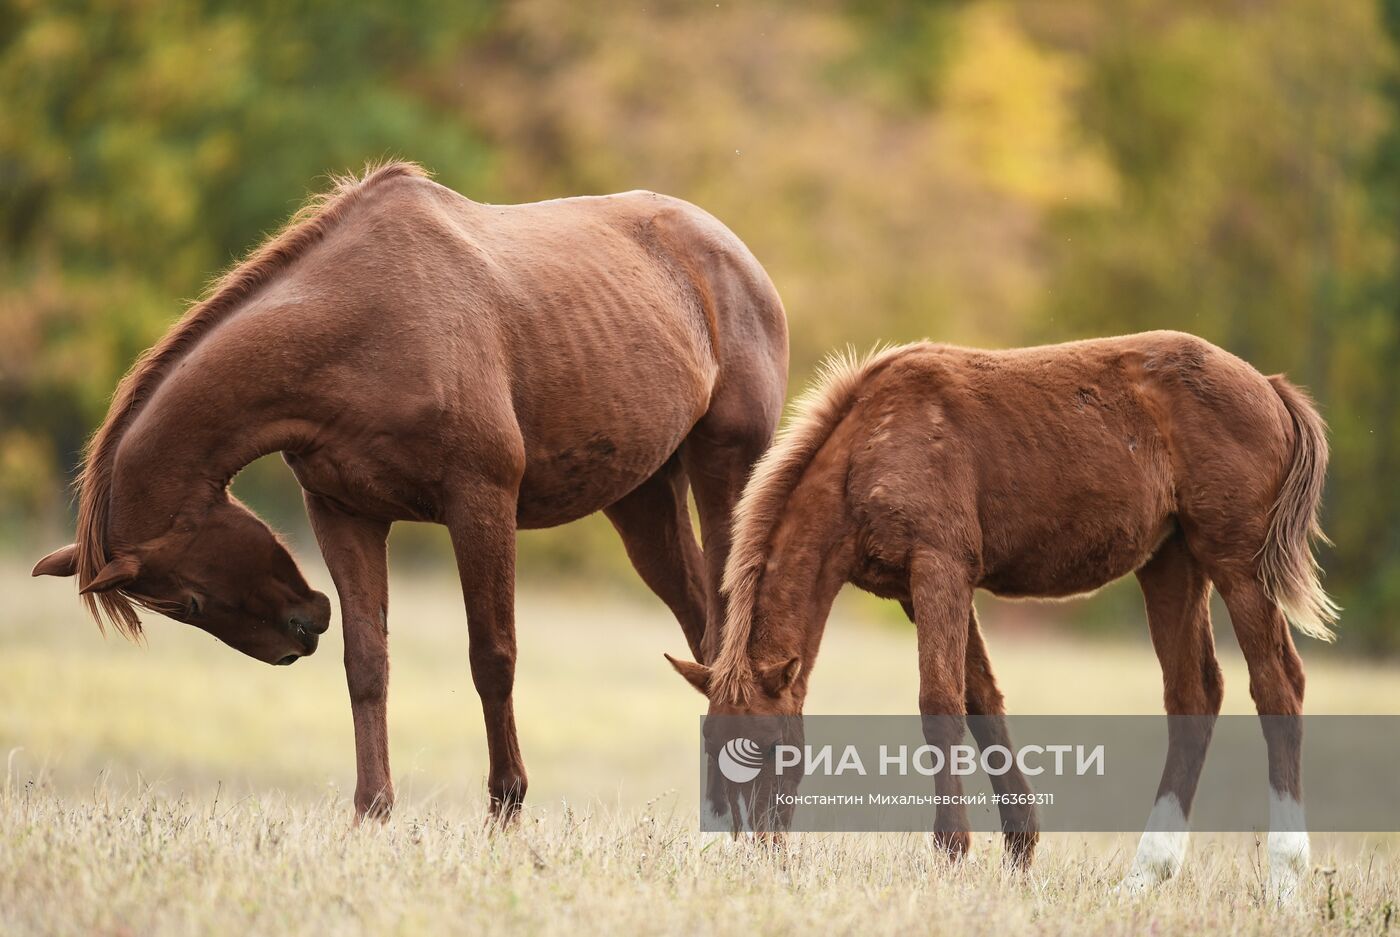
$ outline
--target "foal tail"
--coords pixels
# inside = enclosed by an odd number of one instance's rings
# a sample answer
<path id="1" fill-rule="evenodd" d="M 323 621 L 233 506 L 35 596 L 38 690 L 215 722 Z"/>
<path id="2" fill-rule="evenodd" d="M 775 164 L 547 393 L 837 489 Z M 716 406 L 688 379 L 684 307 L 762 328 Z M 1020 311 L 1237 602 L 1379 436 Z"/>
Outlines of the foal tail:
<path id="1" fill-rule="evenodd" d="M 1290 415 L 1295 430 L 1292 457 L 1272 511 L 1266 539 L 1258 555 L 1259 576 L 1268 595 L 1273 599 L 1300 633 L 1328 642 L 1336 638 L 1329 624 L 1336 622 L 1340 609 L 1320 586 L 1320 569 L 1311 550 L 1313 540 L 1329 543 L 1319 524 L 1319 510 L 1329 456 L 1325 423 L 1307 394 L 1280 375 L 1267 378 Z"/>

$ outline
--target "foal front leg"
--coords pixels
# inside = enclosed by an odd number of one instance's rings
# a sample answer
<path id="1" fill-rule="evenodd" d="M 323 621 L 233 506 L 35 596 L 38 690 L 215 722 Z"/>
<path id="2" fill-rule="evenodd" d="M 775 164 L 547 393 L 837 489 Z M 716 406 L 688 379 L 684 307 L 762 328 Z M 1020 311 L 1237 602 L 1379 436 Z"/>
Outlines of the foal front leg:
<path id="1" fill-rule="evenodd" d="M 961 780 L 951 772 L 951 748 L 964 736 L 966 687 L 965 664 L 972 591 L 970 575 L 965 568 L 944 554 L 933 551 L 917 554 L 911 564 L 911 593 L 917 636 L 920 677 L 920 704 L 925 741 L 943 754 L 943 768 L 935 776 L 935 788 L 938 795 L 956 798 L 962 795 Z M 966 853 L 971 843 L 966 808 L 960 803 L 939 804 L 935 818 L 935 842 L 957 859 Z"/>
<path id="2" fill-rule="evenodd" d="M 389 524 L 348 514 L 318 495 L 304 494 L 310 522 L 340 598 L 345 647 L 344 656 L 356 745 L 357 780 L 354 800 L 357 822 L 367 817 L 387 819 L 394 801 L 388 751 L 386 708 L 388 674 L 387 617 L 387 567 L 386 546 Z"/>
<path id="3" fill-rule="evenodd" d="M 516 818 L 528 784 L 517 737 L 512 698 L 517 649 L 514 618 L 514 588 L 516 541 L 516 499 L 514 490 L 477 488 L 451 516 L 448 524 L 464 592 L 468 623 L 470 660 L 473 680 L 482 702 L 489 756 L 488 786 L 492 815 L 504 824 Z"/>
<path id="4" fill-rule="evenodd" d="M 1005 704 L 994 675 L 974 607 L 969 613 L 965 668 L 966 693 L 965 697 L 967 716 L 972 717 L 970 728 L 981 751 L 997 745 L 1014 751 L 1005 717 Z M 1014 760 L 1006 772 L 990 778 L 994 791 L 1003 797 L 999 812 L 1005 843 L 1005 860 L 1015 868 L 1029 868 L 1039 836 L 1038 815 L 1029 798 L 1034 791 Z M 906 600 L 902 604 L 910 622 L 916 621 L 913 603 Z"/>
<path id="5" fill-rule="evenodd" d="M 972 718 L 972 733 L 981 751 L 997 746 L 1014 752 L 1005 718 L 1005 703 L 992 671 L 989 656 L 974 609 L 969 617 L 966 656 L 966 697 L 968 713 Z M 1038 816 L 1030 797 L 1034 791 L 1014 760 L 1005 774 L 991 776 L 992 787 L 1003 799 L 998 808 L 1005 842 L 1005 860 L 1017 868 L 1029 868 L 1039 836 Z"/>

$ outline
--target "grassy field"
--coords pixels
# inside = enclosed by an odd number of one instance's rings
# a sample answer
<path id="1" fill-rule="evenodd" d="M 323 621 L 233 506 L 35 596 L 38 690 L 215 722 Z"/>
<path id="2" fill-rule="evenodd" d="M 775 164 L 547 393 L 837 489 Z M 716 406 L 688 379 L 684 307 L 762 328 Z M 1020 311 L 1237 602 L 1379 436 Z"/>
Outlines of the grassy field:
<path id="1" fill-rule="evenodd" d="M 391 745 L 400 805 L 389 825 L 355 830 L 350 822 L 354 748 L 335 626 L 319 654 L 288 669 L 255 664 L 181 624 L 153 618 L 146 648 L 103 639 L 80 614 L 70 584 L 32 579 L 16 564 L 0 566 L 8 613 L 0 623 L 0 756 L 7 760 L 0 800 L 0 933 L 381 932 L 712 932 L 1159 933 L 1387 931 L 1400 887 L 1400 865 L 1392 837 L 1315 837 L 1313 875 L 1301 909 L 1281 916 L 1261 902 L 1264 856 L 1252 835 L 1197 837 L 1183 877 L 1141 901 L 1108 894 L 1130 861 L 1136 836 L 1048 836 L 1030 875 L 1004 874 L 996 837 L 978 835 L 971 861 L 949 867 L 921 836 L 803 836 L 781 855 L 696 832 L 697 732 L 703 701 L 670 672 L 659 655 L 684 649 L 679 630 L 661 604 L 633 596 L 531 588 L 520 598 L 517 714 L 532 789 L 519 828 L 493 835 L 484 825 L 485 750 L 478 706 L 467 669 L 465 627 L 453 582 L 401 577 L 392 590 Z M 1109 643 L 1071 640 L 1021 626 L 1035 611 L 990 604 L 982 613 L 1003 689 L 1014 712 L 1158 712 L 1159 671 L 1144 640 Z M 909 629 L 870 622 L 865 605 L 851 602 L 831 622 L 808 711 L 908 713 L 916 700 L 913 643 Z M 1309 669 L 1309 712 L 1400 712 L 1400 669 L 1312 654 Z M 1226 647 L 1227 711 L 1250 712 L 1242 661 Z"/>

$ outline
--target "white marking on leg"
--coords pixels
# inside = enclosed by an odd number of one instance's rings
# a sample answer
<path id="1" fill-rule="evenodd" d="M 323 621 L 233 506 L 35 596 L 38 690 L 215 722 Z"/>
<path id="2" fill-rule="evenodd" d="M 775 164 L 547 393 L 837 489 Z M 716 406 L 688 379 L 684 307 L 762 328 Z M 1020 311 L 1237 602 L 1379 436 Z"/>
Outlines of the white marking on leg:
<path id="1" fill-rule="evenodd" d="M 1152 888 L 1173 877 L 1181 869 L 1189 839 L 1187 820 L 1175 793 L 1168 793 L 1157 800 L 1149 816 L 1145 831 L 1140 840 L 1132 868 L 1118 887 L 1118 891 L 1130 894 L 1136 894 Z"/>
<path id="2" fill-rule="evenodd" d="M 702 796 L 701 803 L 701 810 L 702 830 L 723 831 L 728 835 L 729 827 L 729 816 L 727 811 L 721 812 L 714 807 L 708 796 Z"/>
<path id="3" fill-rule="evenodd" d="M 1290 903 L 1297 895 L 1302 875 L 1306 873 L 1310 865 L 1310 847 L 1302 805 L 1293 796 L 1270 789 L 1270 830 L 1267 846 L 1270 867 L 1268 888 L 1270 900 L 1280 903 Z"/>

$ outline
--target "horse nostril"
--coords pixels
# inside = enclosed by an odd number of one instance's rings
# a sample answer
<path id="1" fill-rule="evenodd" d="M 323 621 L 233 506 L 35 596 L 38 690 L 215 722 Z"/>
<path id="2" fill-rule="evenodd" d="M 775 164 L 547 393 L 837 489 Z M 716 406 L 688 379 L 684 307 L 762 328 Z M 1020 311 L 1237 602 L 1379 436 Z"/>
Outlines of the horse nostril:
<path id="1" fill-rule="evenodd" d="M 288 627 L 295 634 L 304 636 L 321 635 L 328 629 L 329 622 L 318 624 L 315 620 L 297 615 L 291 615 L 288 620 Z"/>

